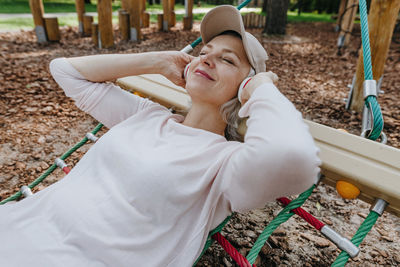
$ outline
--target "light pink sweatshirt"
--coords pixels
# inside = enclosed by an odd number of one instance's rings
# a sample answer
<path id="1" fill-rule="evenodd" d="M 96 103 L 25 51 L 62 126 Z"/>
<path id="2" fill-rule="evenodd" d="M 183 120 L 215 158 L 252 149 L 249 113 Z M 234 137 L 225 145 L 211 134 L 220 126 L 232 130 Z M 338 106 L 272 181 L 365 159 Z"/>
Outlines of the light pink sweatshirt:
<path id="1" fill-rule="evenodd" d="M 34 195 L 13 205 L 0 206 L 0 266 L 58 267 L 123 266 L 191 266 L 202 250 L 208 234 L 215 227 L 233 211 L 239 212 L 263 206 L 267 201 L 274 201 L 277 197 L 297 194 L 309 188 L 317 179 L 320 161 L 317 156 L 318 150 L 300 114 L 272 83 L 266 83 L 256 89 L 250 99 L 241 109 L 239 114 L 243 117 L 250 116 L 244 143 L 228 141 L 223 137 L 207 131 L 182 125 L 183 116 L 175 115 L 160 105 L 127 92 L 112 83 L 95 83 L 87 81 L 65 58 L 57 58 L 50 63 L 50 70 L 54 78 L 68 96 L 74 99 L 77 106 L 111 129 L 98 140 L 64 179 Z"/>

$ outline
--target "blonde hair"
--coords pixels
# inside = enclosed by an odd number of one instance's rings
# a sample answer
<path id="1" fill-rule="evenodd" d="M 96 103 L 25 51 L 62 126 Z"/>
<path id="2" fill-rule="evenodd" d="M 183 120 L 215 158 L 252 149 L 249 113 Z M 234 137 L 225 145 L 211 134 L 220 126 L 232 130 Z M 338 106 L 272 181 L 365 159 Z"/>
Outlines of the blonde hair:
<path id="1" fill-rule="evenodd" d="M 241 121 L 242 120 L 239 116 L 238 113 L 241 107 L 241 104 L 236 96 L 234 98 L 223 104 L 220 108 L 220 112 L 223 119 L 227 124 L 226 128 L 225 129 L 225 138 L 229 141 L 238 141 L 243 142 L 244 140 L 243 136 L 239 133 L 238 129 Z"/>

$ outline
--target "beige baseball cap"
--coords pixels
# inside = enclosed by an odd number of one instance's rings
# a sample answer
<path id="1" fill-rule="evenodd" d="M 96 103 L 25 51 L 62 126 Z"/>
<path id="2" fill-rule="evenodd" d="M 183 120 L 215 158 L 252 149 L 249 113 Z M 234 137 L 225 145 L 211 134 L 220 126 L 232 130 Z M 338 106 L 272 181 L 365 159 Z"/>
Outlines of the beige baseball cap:
<path id="1" fill-rule="evenodd" d="M 226 31 L 235 31 L 241 36 L 244 48 L 248 58 L 249 62 L 255 71 L 257 73 L 266 71 L 266 65 L 265 61 L 269 58 L 265 50 L 258 40 L 251 34 L 245 31 L 241 14 L 238 9 L 230 5 L 222 5 L 212 9 L 203 17 L 200 28 L 201 35 L 202 39 L 205 44 L 212 40 L 216 36 Z"/>

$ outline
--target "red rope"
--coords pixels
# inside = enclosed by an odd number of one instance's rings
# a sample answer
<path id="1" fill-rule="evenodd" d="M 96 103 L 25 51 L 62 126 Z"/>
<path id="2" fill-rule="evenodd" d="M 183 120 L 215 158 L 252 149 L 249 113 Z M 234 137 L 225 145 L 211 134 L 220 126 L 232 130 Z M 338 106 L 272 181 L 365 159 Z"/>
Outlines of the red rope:
<path id="1" fill-rule="evenodd" d="M 300 207 L 299 208 L 293 209 L 292 212 L 293 212 L 301 217 L 318 230 L 320 231 L 324 224 L 309 213 Z M 277 199 L 279 201 L 285 206 L 287 206 L 291 201 L 291 200 L 285 197 L 282 197 Z"/>
<path id="2" fill-rule="evenodd" d="M 246 258 L 242 255 L 230 244 L 228 240 L 223 237 L 218 231 L 217 233 L 212 236 L 212 238 L 218 242 L 224 249 L 235 261 L 240 267 L 256 267 L 256 265 L 255 264 L 251 265 Z"/>

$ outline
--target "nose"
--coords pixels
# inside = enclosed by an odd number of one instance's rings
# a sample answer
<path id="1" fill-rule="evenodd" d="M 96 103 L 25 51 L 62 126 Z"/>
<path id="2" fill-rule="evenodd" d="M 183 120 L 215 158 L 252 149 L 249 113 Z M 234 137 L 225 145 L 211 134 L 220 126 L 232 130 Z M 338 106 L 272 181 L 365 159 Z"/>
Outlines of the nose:
<path id="1" fill-rule="evenodd" d="M 214 66 L 213 58 L 212 55 L 208 54 L 204 54 L 206 55 L 200 55 L 200 62 L 210 67 L 211 68 L 215 67 Z"/>

